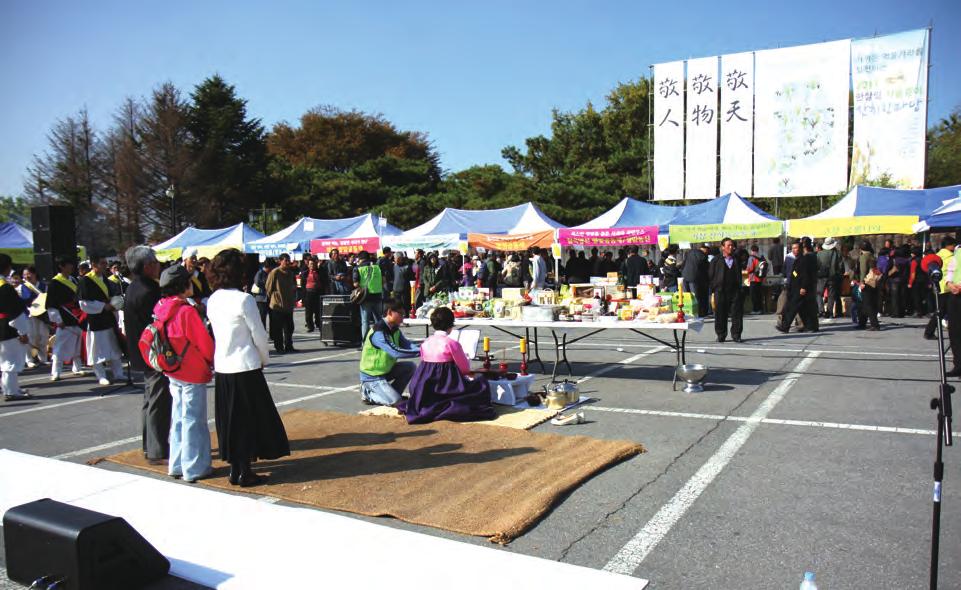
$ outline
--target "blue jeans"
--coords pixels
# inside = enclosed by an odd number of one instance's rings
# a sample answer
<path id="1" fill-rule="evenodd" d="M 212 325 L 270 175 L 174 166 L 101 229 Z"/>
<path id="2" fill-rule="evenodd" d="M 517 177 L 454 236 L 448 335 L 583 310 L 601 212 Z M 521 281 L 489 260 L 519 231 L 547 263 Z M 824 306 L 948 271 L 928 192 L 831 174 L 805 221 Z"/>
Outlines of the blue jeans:
<path id="1" fill-rule="evenodd" d="M 169 440 L 170 453 L 168 474 L 173 475 L 182 475 L 185 480 L 194 480 L 208 474 L 211 469 L 211 443 L 207 420 L 207 407 L 206 384 L 198 384 L 188 383 L 169 377 L 170 389 L 172 400 L 171 423 Z"/>
<path id="2" fill-rule="evenodd" d="M 393 405 L 400 401 L 403 393 L 411 379 L 416 366 L 412 363 L 397 362 L 389 373 L 380 378 L 365 380 L 362 374 L 361 392 L 364 400 L 379 405 Z"/>
<path id="3" fill-rule="evenodd" d="M 381 318 L 381 313 L 383 302 L 379 294 L 375 297 L 368 297 L 364 302 L 360 304 L 359 309 L 361 324 L 361 342 L 363 342 L 367 335 L 369 329 L 373 327 Z"/>

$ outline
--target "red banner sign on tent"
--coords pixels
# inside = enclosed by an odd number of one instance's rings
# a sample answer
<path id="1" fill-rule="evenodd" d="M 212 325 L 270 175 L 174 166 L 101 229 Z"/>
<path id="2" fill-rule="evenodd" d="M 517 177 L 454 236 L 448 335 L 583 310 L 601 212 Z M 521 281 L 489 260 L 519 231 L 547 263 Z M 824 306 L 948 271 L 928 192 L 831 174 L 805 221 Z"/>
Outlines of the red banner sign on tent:
<path id="1" fill-rule="evenodd" d="M 564 246 L 607 247 L 615 247 L 635 245 L 649 245 L 657 243 L 658 233 L 658 226 L 643 226 L 639 227 L 612 228 L 606 229 L 558 229 L 558 243 Z"/>
<path id="2" fill-rule="evenodd" d="M 380 237 L 370 237 L 368 238 L 345 238 L 315 239 L 310 241 L 310 248 L 311 252 L 316 254 L 323 253 L 329 253 L 330 250 L 336 249 L 343 254 L 357 253 L 362 251 L 366 251 L 372 253 L 376 253 L 380 247 Z"/>

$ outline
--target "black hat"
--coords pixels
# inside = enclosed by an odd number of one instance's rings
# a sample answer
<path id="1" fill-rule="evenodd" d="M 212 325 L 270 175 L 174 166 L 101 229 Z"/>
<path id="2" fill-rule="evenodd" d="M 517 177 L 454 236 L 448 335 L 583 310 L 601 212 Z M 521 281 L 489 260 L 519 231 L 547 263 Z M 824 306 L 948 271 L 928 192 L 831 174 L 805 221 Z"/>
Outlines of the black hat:
<path id="1" fill-rule="evenodd" d="M 164 288 L 179 281 L 189 280 L 190 274 L 184 266 L 179 264 L 176 264 L 165 269 L 161 274 L 159 282 L 159 287 Z"/>

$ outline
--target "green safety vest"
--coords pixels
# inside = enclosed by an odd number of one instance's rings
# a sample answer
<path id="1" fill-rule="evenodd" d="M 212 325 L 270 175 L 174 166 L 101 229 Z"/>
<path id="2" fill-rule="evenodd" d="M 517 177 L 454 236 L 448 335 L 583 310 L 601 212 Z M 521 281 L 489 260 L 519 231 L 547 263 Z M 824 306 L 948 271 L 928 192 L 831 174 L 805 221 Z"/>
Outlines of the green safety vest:
<path id="1" fill-rule="evenodd" d="M 364 343 L 360 365 L 360 371 L 368 375 L 375 376 L 379 376 L 388 374 L 397 362 L 395 358 L 372 344 L 371 339 L 374 332 L 373 328 L 369 330 Z M 400 347 L 400 329 L 391 334 L 388 333 L 389 337 L 396 347 Z"/>
<path id="2" fill-rule="evenodd" d="M 366 288 L 369 294 L 376 295 L 383 293 L 383 282 L 381 270 L 378 265 L 372 263 L 365 266 L 361 266 L 357 268 L 360 280 L 359 283 L 360 287 Z"/>

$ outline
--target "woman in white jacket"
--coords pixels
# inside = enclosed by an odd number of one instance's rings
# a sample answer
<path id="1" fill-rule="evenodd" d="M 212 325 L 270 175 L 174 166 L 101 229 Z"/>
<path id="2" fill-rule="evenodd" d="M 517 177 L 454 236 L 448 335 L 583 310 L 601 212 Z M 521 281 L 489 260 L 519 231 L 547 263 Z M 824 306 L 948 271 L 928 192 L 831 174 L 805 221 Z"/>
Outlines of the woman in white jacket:
<path id="1" fill-rule="evenodd" d="M 272 399 L 262 370 L 268 359 L 268 340 L 254 298 L 241 290 L 244 279 L 244 257 L 236 248 L 220 251 L 209 266 L 207 277 L 213 292 L 208 301 L 207 314 L 213 330 L 215 345 L 214 361 L 215 383 L 215 419 L 221 459 L 231 464 L 229 482 L 246 488 L 262 483 L 265 478 L 252 472 L 251 462 L 260 459 L 274 459 L 291 454 L 285 430 Z"/>

